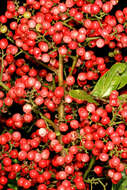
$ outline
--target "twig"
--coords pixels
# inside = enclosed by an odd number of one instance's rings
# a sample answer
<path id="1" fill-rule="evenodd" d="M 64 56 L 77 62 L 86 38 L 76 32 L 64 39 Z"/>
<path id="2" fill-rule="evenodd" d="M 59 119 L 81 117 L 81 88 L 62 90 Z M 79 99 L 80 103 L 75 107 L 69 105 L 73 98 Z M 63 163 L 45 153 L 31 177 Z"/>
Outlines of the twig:
<path id="1" fill-rule="evenodd" d="M 9 91 L 9 87 L 6 85 L 1 81 L 0 82 L 0 86 L 6 90 L 7 91 Z"/>
<path id="2" fill-rule="evenodd" d="M 3 57 L 4 59 L 4 53 L 2 49 L 2 51 L 1 64 L 1 70 L 0 77 L 0 81 L 2 81 L 3 72 L 4 68 L 4 62 Z"/>
<path id="3" fill-rule="evenodd" d="M 22 53 L 23 53 L 23 52 L 22 48 L 16 55 L 15 53 L 15 57 L 16 57 Z"/>
<path id="4" fill-rule="evenodd" d="M 58 127 L 57 126 L 53 121 L 49 119 L 40 112 L 39 113 L 39 114 L 43 120 L 44 119 L 46 122 L 47 120 L 47 124 L 48 123 L 53 127 L 56 132 L 58 131 Z"/>
<path id="5" fill-rule="evenodd" d="M 64 25 L 71 29 L 74 29 L 72 26 L 64 22 L 63 21 L 63 25 Z"/>
<path id="6" fill-rule="evenodd" d="M 57 126 L 56 125 L 53 121 L 49 119 L 45 116 L 38 110 L 36 105 L 33 101 L 30 95 L 30 103 L 32 104 L 33 108 L 33 112 L 38 113 L 41 117 L 43 119 L 48 123 L 55 129 L 53 130 L 58 130 Z"/>
<path id="7" fill-rule="evenodd" d="M 70 72 L 69 75 L 70 77 L 72 75 L 73 71 L 75 68 L 78 58 L 78 56 L 74 56 L 73 61 L 72 67 Z"/>
<path id="8" fill-rule="evenodd" d="M 58 77 L 58 85 L 60 86 L 64 86 L 63 71 L 63 56 L 61 55 L 59 55 L 59 62 Z M 64 105 L 62 100 L 58 108 L 58 113 L 59 123 L 63 121 L 64 119 Z M 62 135 L 60 134 L 58 137 L 59 140 L 62 145 L 63 145 L 62 139 Z M 65 154 L 65 152 L 63 149 L 61 153 L 64 157 Z"/>
<path id="9" fill-rule="evenodd" d="M 86 179 L 87 177 L 87 176 L 91 170 L 95 162 L 96 159 L 97 158 L 93 156 L 90 161 L 87 169 L 84 174 L 83 178 Z"/>
<path id="10" fill-rule="evenodd" d="M 101 38 L 98 36 L 96 37 L 87 37 L 85 41 L 88 41 L 86 42 L 94 40 Z"/>
<path id="11" fill-rule="evenodd" d="M 102 185 L 104 190 L 106 190 L 106 186 L 102 183 L 102 181 L 98 179 L 99 183 Z"/>
<path id="12" fill-rule="evenodd" d="M 22 50 L 22 48 L 19 48 L 20 52 L 22 51 L 25 55 L 26 54 L 32 58 L 32 60 L 33 60 L 37 63 L 41 65 L 45 68 L 53 72 L 57 73 L 57 70 L 52 67 L 48 66 L 48 65 L 43 63 L 42 61 L 38 60 L 33 56 L 26 51 Z M 6 36 L 8 40 L 14 44 L 15 43 L 13 39 L 7 36 Z"/>

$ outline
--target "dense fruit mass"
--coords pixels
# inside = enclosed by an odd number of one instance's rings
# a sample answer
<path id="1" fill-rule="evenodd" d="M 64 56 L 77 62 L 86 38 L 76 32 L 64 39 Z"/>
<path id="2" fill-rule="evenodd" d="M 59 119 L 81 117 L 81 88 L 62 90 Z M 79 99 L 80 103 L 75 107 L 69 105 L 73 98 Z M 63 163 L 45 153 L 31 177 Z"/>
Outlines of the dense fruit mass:
<path id="1" fill-rule="evenodd" d="M 116 188 L 122 190 L 120 185 L 122 184 L 122 188 L 126 188 L 124 182 L 126 180 L 127 168 L 127 94 L 126 86 L 127 84 L 127 57 L 125 54 L 127 47 L 127 6 L 120 10 L 118 0 L 68 0 L 64 1 L 56 0 L 27 0 L 23 5 L 21 2 L 8 0 L 6 13 L 0 16 L 0 116 L 1 133 L 0 138 L 0 189 L 15 190 L 19 189 L 56 190 L 91 190 L 97 188 L 107 190 L 105 189 Z"/>

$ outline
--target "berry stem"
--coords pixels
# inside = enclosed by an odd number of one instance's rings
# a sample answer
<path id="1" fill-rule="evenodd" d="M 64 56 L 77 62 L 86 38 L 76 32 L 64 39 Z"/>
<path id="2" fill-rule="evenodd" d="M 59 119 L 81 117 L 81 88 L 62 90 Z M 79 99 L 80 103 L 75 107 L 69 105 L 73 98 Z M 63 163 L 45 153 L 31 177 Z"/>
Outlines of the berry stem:
<path id="1" fill-rule="evenodd" d="M 36 58 L 30 55 L 27 51 L 23 51 L 24 53 L 31 57 L 32 61 L 33 59 L 37 64 L 41 65 L 45 68 L 53 72 L 57 73 L 57 70 L 52 67 L 45 64 L 41 61 L 36 59 Z"/>
<path id="2" fill-rule="evenodd" d="M 4 59 L 3 61 L 4 55 L 4 51 L 2 50 L 1 65 L 1 70 L 0 77 L 0 81 L 2 81 L 3 72 L 4 68 Z"/>
<path id="3" fill-rule="evenodd" d="M 64 21 L 64 23 L 66 23 L 72 20 L 71 16 L 70 18 Z"/>
<path id="4" fill-rule="evenodd" d="M 22 50 L 22 48 L 19 48 L 21 54 L 21 52 L 22 52 L 27 55 L 31 57 L 32 60 L 37 61 L 35 62 L 41 65 L 45 68 L 51 71 L 56 73 L 57 75 L 57 70 L 52 67 L 47 65 L 48 64 L 45 64 L 41 61 L 36 59 L 35 57 L 31 55 L 26 51 Z M 6 36 L 6 37 L 11 43 L 15 44 L 14 40 L 10 37 Z"/>
<path id="5" fill-rule="evenodd" d="M 33 112 L 35 112 L 35 113 L 40 115 L 42 119 L 44 119 L 47 123 L 51 125 L 55 131 L 55 133 L 58 133 L 59 131 L 59 129 L 57 125 L 50 119 L 45 116 L 39 111 L 38 111 L 37 107 L 31 98 L 30 97 L 30 102 L 33 106 Z"/>
<path id="6" fill-rule="evenodd" d="M 69 74 L 69 76 L 71 76 L 75 68 L 78 58 L 78 56 L 76 56 L 73 58 L 73 62 L 71 70 Z"/>
<path id="7" fill-rule="evenodd" d="M 46 123 L 48 123 L 56 130 L 54 131 L 58 131 L 58 129 L 56 125 L 53 121 L 49 119 L 40 112 L 39 113 L 42 119 L 44 119 L 44 120 L 48 122 Z"/>
<path id="8" fill-rule="evenodd" d="M 64 85 L 63 74 L 63 59 L 62 55 L 59 55 L 59 63 L 58 76 L 58 80 L 59 86 L 63 86 Z M 58 108 L 58 114 L 59 122 L 63 121 L 64 119 L 64 106 L 62 100 Z"/>
<path id="9" fill-rule="evenodd" d="M 104 190 L 106 190 L 106 187 L 100 179 L 98 179 L 99 183 L 102 185 Z"/>
<path id="10" fill-rule="evenodd" d="M 98 36 L 96 37 L 87 37 L 86 39 L 87 43 L 89 41 L 95 40 L 101 38 Z"/>
<path id="11" fill-rule="evenodd" d="M 63 21 L 63 25 L 64 25 L 69 28 L 72 29 L 74 29 L 72 26 L 64 22 Z"/>
<path id="12" fill-rule="evenodd" d="M 84 174 L 83 178 L 86 179 L 87 177 L 87 176 L 91 170 L 96 160 L 96 157 L 93 156 L 90 161 L 87 169 Z"/>
<path id="13" fill-rule="evenodd" d="M 2 50 L 1 64 L 1 68 L 0 79 L 0 86 L 6 90 L 7 92 L 9 89 L 9 87 L 5 85 L 2 81 L 3 72 L 4 68 L 4 61 L 3 63 L 4 60 L 3 59 L 5 55 L 4 56 L 4 51 Z"/>
<path id="14" fill-rule="evenodd" d="M 63 86 L 64 83 L 63 78 L 63 59 L 62 55 L 59 55 L 59 62 L 58 75 L 58 80 L 59 86 Z"/>
<path id="15" fill-rule="evenodd" d="M 63 59 L 62 55 L 59 55 L 59 63 L 58 76 L 58 80 L 59 86 L 63 86 L 64 85 L 63 74 Z M 64 119 L 64 106 L 62 100 L 58 108 L 58 114 L 59 122 L 63 121 Z"/>
<path id="16" fill-rule="evenodd" d="M 15 56 L 16 57 L 22 53 L 23 53 L 23 52 L 22 48 Z"/>
<path id="17" fill-rule="evenodd" d="M 9 91 L 9 87 L 6 85 L 1 81 L 0 82 L 0 86 L 6 90 L 7 91 Z"/>
<path id="18" fill-rule="evenodd" d="M 33 111 L 41 116 L 42 120 L 43 119 L 53 127 L 56 132 L 58 129 L 56 125 L 53 121 L 49 119 L 45 116 L 39 111 L 38 111 L 37 107 L 33 101 L 31 97 L 30 98 L 30 103 L 31 103 L 33 107 Z"/>
<path id="19" fill-rule="evenodd" d="M 59 55 L 59 61 L 58 76 L 58 85 L 60 86 L 64 86 L 63 71 L 63 56 L 61 55 Z M 63 121 L 64 121 L 64 105 L 62 100 L 58 108 L 58 113 L 59 123 Z M 60 143 L 63 145 L 62 139 L 62 135 L 60 134 L 58 137 Z M 65 151 L 63 149 L 61 152 L 62 157 L 63 156 L 65 155 Z"/>

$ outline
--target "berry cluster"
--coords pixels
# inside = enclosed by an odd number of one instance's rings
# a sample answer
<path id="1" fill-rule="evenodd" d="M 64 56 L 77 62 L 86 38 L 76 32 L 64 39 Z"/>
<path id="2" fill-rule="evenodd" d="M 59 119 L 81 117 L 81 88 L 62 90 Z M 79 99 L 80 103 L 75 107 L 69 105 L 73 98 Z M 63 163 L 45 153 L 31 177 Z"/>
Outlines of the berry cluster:
<path id="1" fill-rule="evenodd" d="M 126 86 L 127 82 L 127 57 L 124 52 L 127 47 L 127 6 L 122 10 L 118 9 L 112 14 L 113 8 L 118 6 L 118 0 L 112 0 L 108 1 L 102 0 L 68 0 L 64 1 L 56 0 L 27 0 L 22 6 L 17 0 L 13 1 L 8 0 L 6 13 L 0 16 L 0 34 L 2 37 L 0 40 L 0 123 L 1 127 L 0 144 L 0 189 L 14 190 L 18 189 L 57 190 L 88 190 L 93 187 L 106 188 L 106 183 L 110 183 L 117 184 L 123 179 L 127 172 L 127 167 L 126 163 L 127 159 L 127 95 Z M 101 93 L 106 89 L 106 93 Z M 105 79 L 105 81 L 99 81 Z"/>

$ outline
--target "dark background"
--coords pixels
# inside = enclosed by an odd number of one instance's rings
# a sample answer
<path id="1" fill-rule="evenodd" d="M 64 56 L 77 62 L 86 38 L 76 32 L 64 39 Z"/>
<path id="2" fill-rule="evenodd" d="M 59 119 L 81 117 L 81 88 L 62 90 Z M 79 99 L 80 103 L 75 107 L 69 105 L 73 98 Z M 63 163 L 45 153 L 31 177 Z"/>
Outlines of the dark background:
<path id="1" fill-rule="evenodd" d="M 3 15 L 5 13 L 7 5 L 7 0 L 0 0 L 0 15 Z"/>

